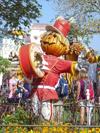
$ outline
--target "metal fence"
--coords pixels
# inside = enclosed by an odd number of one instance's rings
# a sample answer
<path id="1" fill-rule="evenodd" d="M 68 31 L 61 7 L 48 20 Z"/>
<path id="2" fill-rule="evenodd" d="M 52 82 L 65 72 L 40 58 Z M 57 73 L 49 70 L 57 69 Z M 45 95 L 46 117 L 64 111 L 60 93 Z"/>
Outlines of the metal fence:
<path id="1" fill-rule="evenodd" d="M 57 104 L 54 105 L 55 115 L 55 120 L 58 124 L 61 123 L 72 123 L 74 125 L 79 125 L 80 123 L 80 105 L 79 107 L 77 103 L 66 103 L 65 105 Z M 96 104 L 92 105 L 85 106 L 85 110 L 87 110 L 88 107 L 88 111 L 89 112 L 85 111 L 85 125 L 100 125 L 100 105 L 94 105 Z M 14 112 L 17 108 L 20 105 L 16 104 L 10 104 L 6 103 L 8 104 L 0 104 L 0 119 L 2 119 L 2 117 L 6 114 L 10 112 Z M 26 110 L 32 114 L 32 107 L 31 103 L 26 103 L 28 104 L 24 104 L 24 106 L 22 105 L 24 108 L 24 110 Z M 88 121 L 90 118 L 90 122 Z"/>
<path id="2" fill-rule="evenodd" d="M 63 122 L 61 123 L 67 123 L 65 122 L 72 123 L 74 125 L 79 125 L 80 123 L 80 108 L 83 107 L 85 108 L 85 125 L 100 125 L 100 105 L 95 104 L 93 105 L 81 106 L 83 105 L 79 106 L 77 103 L 68 103 L 65 105 L 57 105 L 57 104 L 55 105 L 56 119 L 57 123 Z"/>
<path id="3" fill-rule="evenodd" d="M 91 106 L 85 106 L 85 108 L 87 108 L 91 111 L 87 113 L 86 111 L 85 119 L 85 123 L 84 125 L 80 125 L 80 105 L 79 107 L 77 103 L 67 103 L 64 105 L 60 105 L 56 104 L 54 105 L 55 111 L 55 123 L 48 123 L 44 125 L 43 123 L 42 123 L 38 125 L 35 122 L 34 125 L 20 125 L 16 124 L 12 125 L 6 125 L 2 124 L 2 119 L 3 115 L 7 114 L 9 112 L 16 111 L 16 109 L 18 106 L 18 104 L 6 104 L 2 103 L 4 104 L 0 104 L 0 119 L 0 133 L 100 133 L 100 105 L 95 104 Z M 24 109 L 28 110 L 32 115 L 31 104 L 26 105 L 24 105 Z M 91 119 L 90 124 L 88 121 L 89 117 L 89 113 L 91 114 Z M 34 122 L 34 119 L 33 120 Z"/>

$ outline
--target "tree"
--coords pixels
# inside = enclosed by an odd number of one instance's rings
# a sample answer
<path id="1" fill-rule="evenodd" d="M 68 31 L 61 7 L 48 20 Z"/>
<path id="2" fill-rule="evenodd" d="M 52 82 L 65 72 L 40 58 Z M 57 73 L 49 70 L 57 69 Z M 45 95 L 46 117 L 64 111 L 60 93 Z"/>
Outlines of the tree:
<path id="1" fill-rule="evenodd" d="M 11 30 L 12 28 L 16 28 L 20 30 L 20 29 L 24 29 L 24 31 L 26 27 L 27 28 L 33 20 L 39 21 L 36 19 L 41 15 L 40 11 L 41 9 L 41 5 L 36 1 L 38 0 L 0 0 L 0 23 L 1 27 L 0 25 L 1 31 L 2 29 L 5 30 L 3 29 Z"/>
<path id="2" fill-rule="evenodd" d="M 70 17 L 74 17 L 75 18 L 77 23 L 80 27 L 82 32 L 85 34 L 91 34 L 100 33 L 100 0 L 54 0 L 57 7 L 56 9 L 58 9 L 58 14 L 63 14 L 68 20 Z"/>
<path id="3" fill-rule="evenodd" d="M 11 64 L 8 59 L 6 59 L 0 56 L 0 74 L 1 72 L 4 73 L 8 70 L 6 69 L 9 68 Z"/>

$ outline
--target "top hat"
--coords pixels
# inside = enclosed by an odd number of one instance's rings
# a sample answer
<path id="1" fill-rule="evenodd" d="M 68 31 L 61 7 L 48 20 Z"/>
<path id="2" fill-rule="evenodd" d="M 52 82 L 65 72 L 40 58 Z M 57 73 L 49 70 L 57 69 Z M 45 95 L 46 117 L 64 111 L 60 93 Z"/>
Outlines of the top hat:
<path id="1" fill-rule="evenodd" d="M 53 26 L 51 25 L 47 25 L 46 28 L 47 31 L 52 31 L 60 33 L 62 36 L 66 37 L 70 31 L 71 26 L 70 22 L 66 20 L 62 17 L 58 17 L 55 22 Z"/>

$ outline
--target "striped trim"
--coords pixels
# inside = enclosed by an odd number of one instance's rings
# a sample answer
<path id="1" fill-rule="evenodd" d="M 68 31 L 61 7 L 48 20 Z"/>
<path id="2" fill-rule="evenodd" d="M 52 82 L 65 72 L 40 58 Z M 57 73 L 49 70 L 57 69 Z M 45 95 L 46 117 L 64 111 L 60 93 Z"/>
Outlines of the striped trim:
<path id="1" fill-rule="evenodd" d="M 36 89 L 40 88 L 41 90 L 41 88 L 46 89 L 55 90 L 55 88 L 50 86 L 43 85 L 39 85 L 37 86 L 32 86 L 32 88 L 38 88 Z"/>

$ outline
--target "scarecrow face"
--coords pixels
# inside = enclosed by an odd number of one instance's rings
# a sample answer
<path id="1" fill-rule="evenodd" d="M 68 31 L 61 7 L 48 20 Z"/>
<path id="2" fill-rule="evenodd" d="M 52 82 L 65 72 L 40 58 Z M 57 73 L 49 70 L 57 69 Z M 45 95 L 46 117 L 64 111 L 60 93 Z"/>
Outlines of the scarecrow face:
<path id="1" fill-rule="evenodd" d="M 50 55 L 51 54 L 52 55 L 59 56 L 63 55 L 69 51 L 69 44 L 68 40 L 63 37 L 63 36 L 58 33 L 54 32 L 46 32 L 41 38 L 41 45 L 42 49 L 45 53 Z"/>

